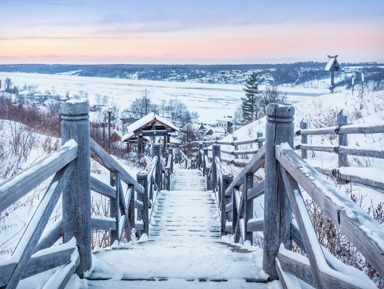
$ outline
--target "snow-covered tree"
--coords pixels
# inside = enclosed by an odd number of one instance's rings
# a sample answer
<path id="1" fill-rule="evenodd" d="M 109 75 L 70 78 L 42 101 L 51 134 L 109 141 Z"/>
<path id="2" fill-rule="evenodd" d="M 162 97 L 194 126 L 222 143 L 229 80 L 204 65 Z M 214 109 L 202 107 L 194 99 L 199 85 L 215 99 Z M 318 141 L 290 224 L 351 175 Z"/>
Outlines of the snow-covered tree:
<path id="1" fill-rule="evenodd" d="M 257 73 L 252 73 L 246 81 L 245 86 L 243 89 L 245 93 L 245 97 L 242 100 L 242 116 L 244 123 L 249 123 L 255 121 L 259 117 L 262 110 L 261 104 L 262 98 L 261 94 L 257 86 L 260 84 L 260 79 Z"/>

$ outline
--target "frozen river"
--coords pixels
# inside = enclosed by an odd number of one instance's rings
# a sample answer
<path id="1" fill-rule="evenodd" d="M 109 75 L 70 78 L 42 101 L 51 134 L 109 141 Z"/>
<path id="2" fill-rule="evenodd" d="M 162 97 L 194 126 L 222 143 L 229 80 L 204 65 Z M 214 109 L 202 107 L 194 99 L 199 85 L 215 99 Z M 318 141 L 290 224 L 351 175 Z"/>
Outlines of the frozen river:
<path id="1" fill-rule="evenodd" d="M 27 73 L 14 73 L 0 72 L 0 80 L 4 83 L 5 78 L 9 77 L 15 85 L 22 87 L 26 84 L 30 84 L 37 85 L 39 90 L 43 92 L 47 90 L 54 90 L 58 93 L 64 95 L 67 91 L 71 95 L 78 94 L 82 92 L 88 93 L 89 99 L 91 104 L 96 104 L 96 99 L 97 95 L 103 96 L 108 94 L 109 98 L 109 105 L 119 105 L 122 109 L 129 108 L 132 101 L 142 96 L 144 90 L 148 90 L 153 103 L 161 105 L 163 101 L 167 101 L 171 99 L 178 99 L 184 103 L 190 111 L 197 111 L 200 117 L 200 121 L 210 123 L 227 115 L 233 115 L 244 94 L 242 85 L 193 83 L 158 81 L 136 80 L 109 78 L 86 77 L 63 75 L 54 75 Z M 279 89 L 287 93 L 288 101 L 294 103 L 308 97 L 315 97 L 328 92 L 325 90 L 318 89 L 296 88 L 283 87 Z"/>

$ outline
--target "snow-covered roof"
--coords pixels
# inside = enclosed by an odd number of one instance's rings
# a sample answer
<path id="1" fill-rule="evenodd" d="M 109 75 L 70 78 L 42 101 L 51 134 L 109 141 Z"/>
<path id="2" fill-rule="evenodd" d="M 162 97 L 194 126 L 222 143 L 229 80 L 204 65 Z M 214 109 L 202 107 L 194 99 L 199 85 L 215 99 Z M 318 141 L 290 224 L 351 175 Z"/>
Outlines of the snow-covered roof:
<path id="1" fill-rule="evenodd" d="M 173 124 L 164 118 L 159 116 L 152 112 L 128 126 L 128 133 L 134 132 L 140 128 L 145 126 L 154 120 L 167 126 L 177 131 L 179 131 L 179 129 Z"/>
<path id="2" fill-rule="evenodd" d="M 129 133 L 128 133 L 123 136 L 122 135 L 121 141 L 125 141 L 128 140 L 134 136 L 135 136 L 135 133 L 133 132 Z M 143 136 L 143 140 L 144 139 L 147 141 L 151 140 L 147 137 Z"/>
<path id="3" fill-rule="evenodd" d="M 335 57 L 331 57 L 326 65 L 325 68 L 326 71 L 330 71 L 332 68 L 333 66 L 336 72 L 337 71 L 341 68 L 340 67 L 339 64 L 336 58 Z"/>

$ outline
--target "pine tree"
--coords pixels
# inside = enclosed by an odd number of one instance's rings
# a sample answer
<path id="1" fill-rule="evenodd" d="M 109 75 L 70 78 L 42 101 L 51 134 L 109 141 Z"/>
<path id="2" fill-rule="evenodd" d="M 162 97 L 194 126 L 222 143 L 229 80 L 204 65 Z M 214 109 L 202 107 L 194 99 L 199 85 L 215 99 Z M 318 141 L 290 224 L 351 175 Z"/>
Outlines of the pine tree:
<path id="1" fill-rule="evenodd" d="M 260 104 L 262 98 L 259 90 L 258 89 L 259 81 L 260 81 L 259 77 L 257 73 L 252 73 L 246 81 L 245 86 L 243 89 L 245 92 L 245 96 L 242 100 L 242 107 L 241 105 L 243 120 L 246 124 L 252 122 L 258 118 L 261 109 Z"/>

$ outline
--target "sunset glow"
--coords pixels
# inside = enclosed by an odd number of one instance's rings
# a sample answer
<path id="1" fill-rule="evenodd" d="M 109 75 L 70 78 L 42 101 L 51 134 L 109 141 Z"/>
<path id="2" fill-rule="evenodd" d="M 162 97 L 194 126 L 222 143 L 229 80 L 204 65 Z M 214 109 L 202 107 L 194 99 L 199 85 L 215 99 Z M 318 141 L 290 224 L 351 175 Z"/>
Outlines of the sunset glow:
<path id="1" fill-rule="evenodd" d="M 302 0 L 288 1 L 281 0 L 265 1 L 201 1 L 158 1 L 146 0 L 142 1 L 60 0 L 18 0 L 10 1 L 0 0 L 0 63 L 80 63 L 165 63 L 185 64 L 192 63 L 204 64 L 227 63 L 267 63 L 305 61 L 325 61 L 328 54 L 339 54 L 341 61 L 355 62 L 362 61 L 384 62 L 384 2 L 377 0 L 362 3 L 362 1 L 306 1 Z"/>

